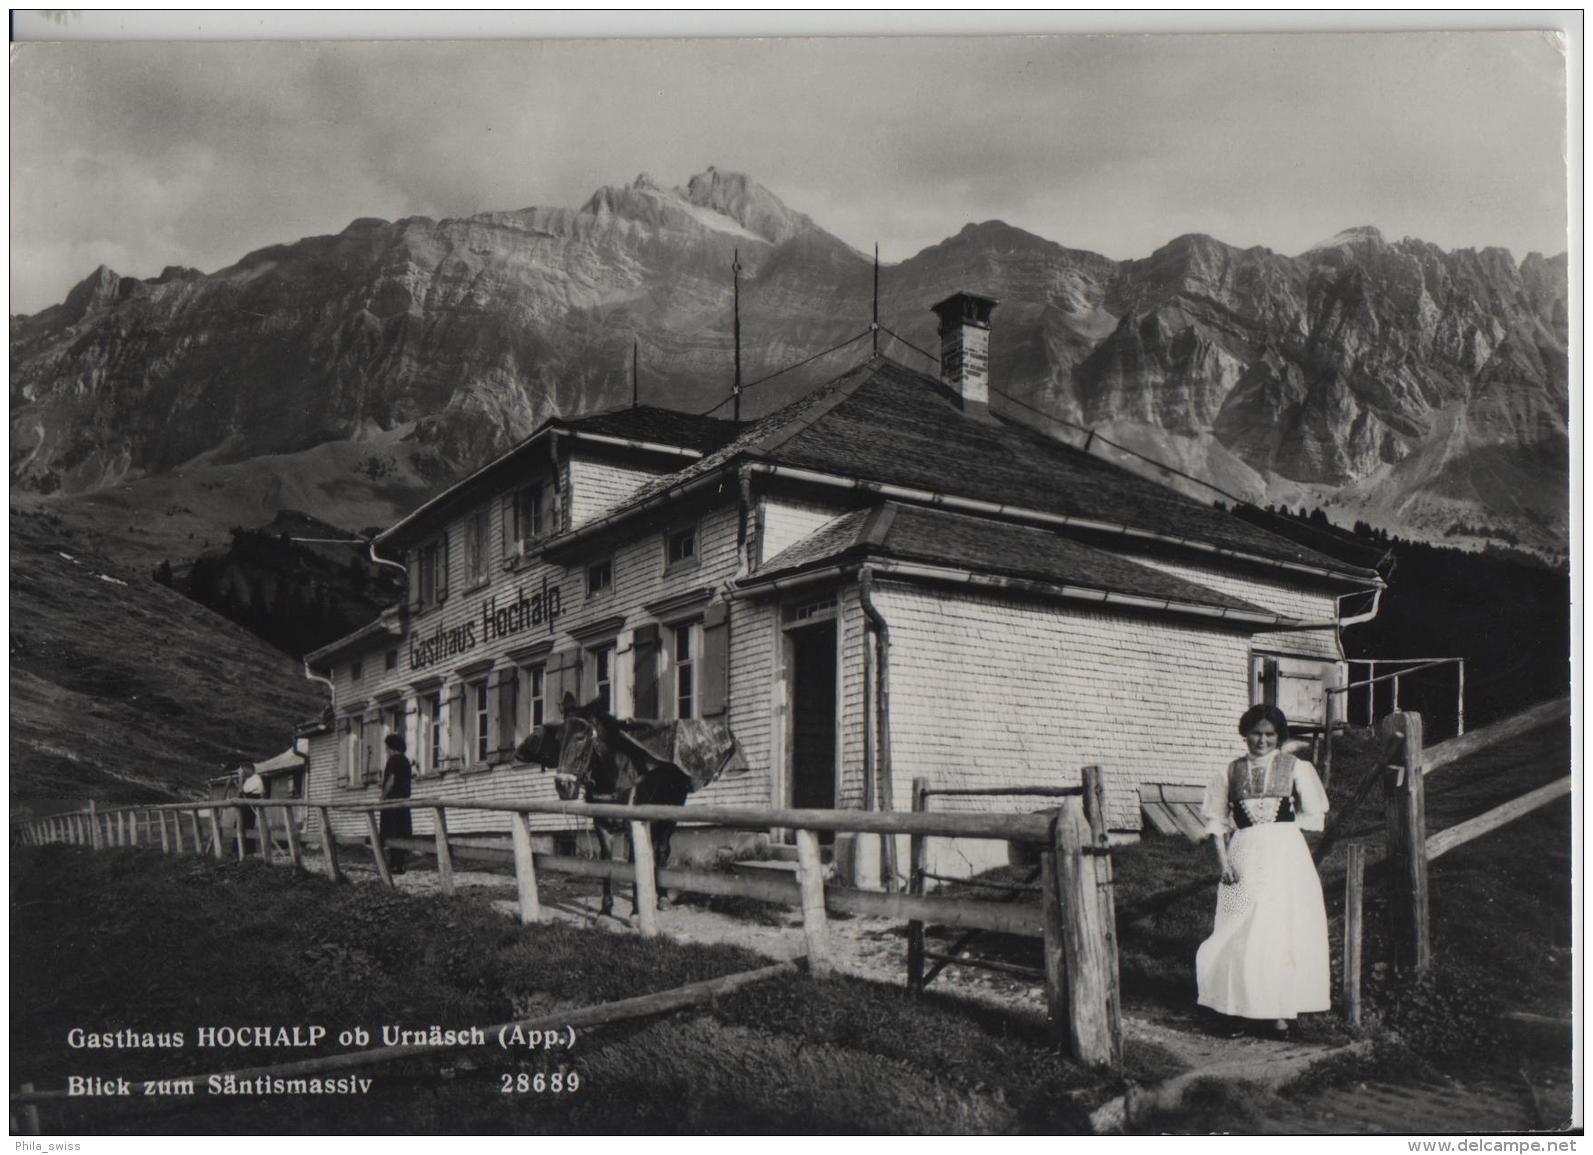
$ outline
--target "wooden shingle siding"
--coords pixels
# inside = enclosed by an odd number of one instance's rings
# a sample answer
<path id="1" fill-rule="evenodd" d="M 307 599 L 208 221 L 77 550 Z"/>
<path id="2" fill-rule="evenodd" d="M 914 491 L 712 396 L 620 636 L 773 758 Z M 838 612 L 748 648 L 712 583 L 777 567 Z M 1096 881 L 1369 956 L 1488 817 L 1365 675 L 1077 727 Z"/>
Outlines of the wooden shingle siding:
<path id="1" fill-rule="evenodd" d="M 951 596 L 898 584 L 879 583 L 874 598 L 892 629 L 891 680 L 892 763 L 896 798 L 908 799 L 913 776 L 929 777 L 932 785 L 1003 786 L 1076 784 L 1084 764 L 1103 766 L 1109 825 L 1118 830 L 1140 828 L 1139 784 L 1159 781 L 1197 786 L 1236 752 L 1235 721 L 1248 705 L 1248 638 L 1186 625 L 987 597 Z M 931 856 L 940 855 L 943 874 L 996 865 L 1006 861 L 1004 845 L 969 843 L 952 849 L 932 839 Z M 933 800 L 935 810 L 1045 809 L 1045 800 L 950 798 Z"/>
<path id="2" fill-rule="evenodd" d="M 773 558 L 786 549 L 814 533 L 846 511 L 844 507 L 837 504 L 797 501 L 793 499 L 768 497 L 761 504 L 762 535 L 760 564 Z"/>
<path id="3" fill-rule="evenodd" d="M 568 528 L 574 528 L 592 519 L 622 502 L 641 486 L 659 476 L 664 470 L 621 464 L 613 461 L 574 455 L 569 458 L 567 469 L 569 510 Z"/>

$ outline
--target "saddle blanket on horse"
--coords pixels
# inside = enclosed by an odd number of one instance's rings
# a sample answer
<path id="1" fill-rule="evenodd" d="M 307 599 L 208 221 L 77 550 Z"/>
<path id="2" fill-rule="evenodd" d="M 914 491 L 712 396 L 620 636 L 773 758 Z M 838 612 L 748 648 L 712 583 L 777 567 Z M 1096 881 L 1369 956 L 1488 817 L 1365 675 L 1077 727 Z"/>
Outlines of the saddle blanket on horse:
<path id="1" fill-rule="evenodd" d="M 689 778 L 691 792 L 702 789 L 722 775 L 742 773 L 749 769 L 732 734 L 723 724 L 699 719 L 656 721 L 641 719 L 616 719 L 620 736 L 649 760 L 677 767 Z"/>

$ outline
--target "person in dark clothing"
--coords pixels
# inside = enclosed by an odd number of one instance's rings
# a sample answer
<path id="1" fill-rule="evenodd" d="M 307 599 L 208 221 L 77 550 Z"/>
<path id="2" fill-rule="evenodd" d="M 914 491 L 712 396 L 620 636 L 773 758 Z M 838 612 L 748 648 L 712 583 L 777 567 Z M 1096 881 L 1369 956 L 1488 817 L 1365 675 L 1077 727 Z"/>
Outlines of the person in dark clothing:
<path id="1" fill-rule="evenodd" d="M 384 741 L 390 754 L 385 763 L 381 783 L 381 797 L 383 801 L 408 800 L 411 794 L 412 766 L 405 753 L 407 744 L 401 734 L 389 734 Z M 381 811 L 379 830 L 391 873 L 396 874 L 404 873 L 407 859 L 407 850 L 387 847 L 393 838 L 409 838 L 412 834 L 411 813 L 406 808 Z"/>
<path id="2" fill-rule="evenodd" d="M 240 797 L 247 803 L 264 797 L 263 779 L 252 763 L 243 763 L 236 772 L 240 782 Z M 251 806 L 246 806 L 239 809 L 237 816 L 243 832 L 243 839 L 246 853 L 254 847 L 255 839 L 254 834 L 257 824 L 257 811 Z"/>

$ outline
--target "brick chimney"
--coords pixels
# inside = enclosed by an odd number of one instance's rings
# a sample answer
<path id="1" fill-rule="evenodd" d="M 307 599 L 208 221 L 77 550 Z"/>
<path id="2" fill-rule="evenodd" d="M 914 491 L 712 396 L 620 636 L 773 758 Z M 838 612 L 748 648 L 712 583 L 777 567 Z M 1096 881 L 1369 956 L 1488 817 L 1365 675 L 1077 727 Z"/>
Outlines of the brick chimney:
<path id="1" fill-rule="evenodd" d="M 989 377 L 989 338 L 991 313 L 998 303 L 995 299 L 961 291 L 932 306 L 939 319 L 941 381 L 959 398 L 963 411 L 980 417 L 988 415 Z"/>

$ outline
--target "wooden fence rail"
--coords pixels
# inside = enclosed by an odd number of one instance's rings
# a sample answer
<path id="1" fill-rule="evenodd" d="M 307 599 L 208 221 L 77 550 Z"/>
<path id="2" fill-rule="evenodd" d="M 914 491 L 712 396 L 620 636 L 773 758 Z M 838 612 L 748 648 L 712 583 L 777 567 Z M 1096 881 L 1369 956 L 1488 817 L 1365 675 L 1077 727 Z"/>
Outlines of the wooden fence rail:
<path id="1" fill-rule="evenodd" d="M 441 890 L 451 892 L 454 859 L 486 858 L 513 866 L 522 923 L 534 923 L 544 917 L 538 893 L 539 870 L 635 883 L 638 892 L 637 919 L 642 935 L 657 934 L 657 888 L 737 895 L 797 906 L 802 913 L 809 969 L 817 976 L 832 971 L 827 915 L 830 910 L 1040 937 L 1045 944 L 1048 1002 L 1054 1030 L 1084 1062 L 1120 1066 L 1122 1048 L 1113 890 L 1097 771 L 1093 796 L 1087 786 L 1039 793 L 1061 798 L 1061 809 L 1038 814 L 944 813 L 701 806 L 633 806 L 545 800 L 516 803 L 459 802 L 426 799 L 365 803 L 310 803 L 301 799 L 230 799 L 102 809 L 92 802 L 79 823 L 37 820 L 24 829 L 25 837 L 115 846 L 155 844 L 154 833 L 136 833 L 165 829 L 166 814 L 174 815 L 177 838 L 160 837 L 162 853 L 204 853 L 199 814 L 209 814 L 209 847 L 219 859 L 226 856 L 220 815 L 229 810 L 254 812 L 259 855 L 274 864 L 272 815 L 286 826 L 289 864 L 302 869 L 297 812 L 317 811 L 328 878 L 340 878 L 339 844 L 366 844 L 383 884 L 394 885 L 377 819 L 382 810 L 431 810 L 436 821 L 432 838 L 388 839 L 392 848 L 435 854 Z M 1039 846 L 1046 878 L 1040 903 L 853 890 L 825 885 L 817 836 L 818 831 L 907 835 L 920 845 L 925 837 L 982 838 Z M 795 882 L 654 866 L 648 823 L 657 819 L 751 830 L 790 829 L 796 834 L 798 865 Z M 534 814 L 624 819 L 631 823 L 633 862 L 597 861 L 534 851 L 529 819 Z M 448 836 L 447 811 L 490 811 L 509 815 L 510 848 L 480 847 Z M 332 815 L 361 815 L 366 838 L 339 837 L 333 830 Z M 238 859 L 248 854 L 242 821 L 234 823 Z M 181 815 L 194 820 L 191 846 L 181 836 Z"/>

